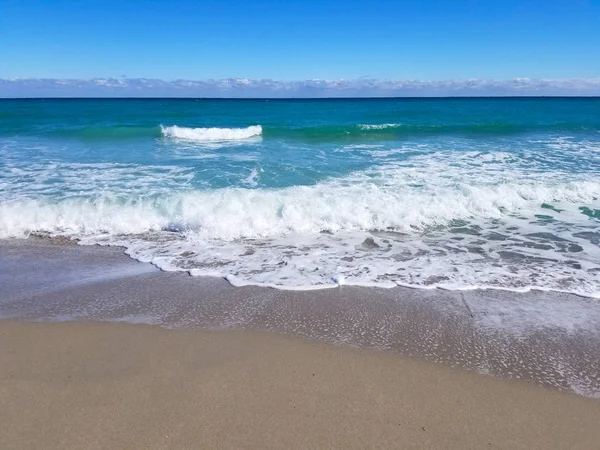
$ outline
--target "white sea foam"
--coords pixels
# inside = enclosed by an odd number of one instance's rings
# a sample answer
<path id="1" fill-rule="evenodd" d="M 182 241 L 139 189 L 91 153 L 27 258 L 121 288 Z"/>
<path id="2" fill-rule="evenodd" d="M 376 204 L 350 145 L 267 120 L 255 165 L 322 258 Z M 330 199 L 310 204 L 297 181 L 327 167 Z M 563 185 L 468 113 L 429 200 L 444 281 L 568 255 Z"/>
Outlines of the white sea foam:
<path id="1" fill-rule="evenodd" d="M 0 202 L 0 237 L 23 237 L 34 231 L 79 237 L 82 243 L 124 245 L 132 257 L 153 263 L 164 270 L 186 270 L 195 275 L 226 276 L 235 284 L 256 284 L 293 289 L 349 285 L 408 286 L 426 288 L 440 287 L 450 289 L 492 288 L 517 290 L 548 289 L 600 296 L 600 237 L 596 221 L 581 212 L 580 208 L 600 209 L 600 181 L 593 173 L 541 172 L 515 163 L 513 154 L 471 151 L 418 154 L 402 161 L 391 162 L 307 186 L 255 190 L 262 170 L 256 166 L 238 180 L 248 188 L 198 189 L 192 185 L 190 171 L 165 166 L 146 171 L 136 166 L 86 166 L 49 168 L 15 173 L 14 181 L 22 186 L 7 192 Z M 82 191 L 48 195 L 47 189 L 62 189 L 45 181 L 43 174 L 50 180 L 63 169 L 67 184 Z"/>
<path id="2" fill-rule="evenodd" d="M 193 128 L 174 126 L 161 126 L 162 136 L 173 138 L 193 141 L 206 142 L 231 141 L 242 140 L 262 135 L 262 128 L 260 125 L 250 126 L 246 128 Z"/>
<path id="3" fill-rule="evenodd" d="M 600 183 L 591 181 L 557 183 L 541 185 L 533 181 L 487 186 L 463 186 L 456 191 L 441 187 L 419 191 L 374 185 L 356 174 L 354 183 L 336 181 L 312 186 L 270 190 L 227 189 L 168 194 L 147 198 L 126 199 L 106 194 L 93 198 L 71 198 L 58 201 L 24 200 L 5 202 L 0 205 L 0 237 L 26 236 L 31 230 L 70 235 L 82 238 L 84 243 L 100 243 L 126 246 L 133 257 L 153 263 L 165 270 L 192 270 L 195 275 L 233 275 L 249 283 L 296 288 L 333 285 L 332 277 L 346 284 L 395 283 L 419 287 L 436 286 L 454 289 L 473 287 L 542 288 L 546 287 L 592 295 L 600 293 L 597 273 L 600 249 L 583 238 L 575 237 L 576 233 L 594 233 L 595 229 L 577 209 L 577 205 L 593 201 L 600 196 Z M 543 202 L 551 202 L 564 210 L 560 213 L 539 210 L 560 220 L 553 226 L 531 223 L 531 218 Z M 434 230 L 457 220 L 465 221 L 454 226 L 455 234 Z M 578 262 L 574 266 L 569 248 L 576 244 Z M 533 234 L 545 232 L 551 236 L 526 237 Z M 405 183 L 416 177 L 407 172 Z M 572 223 L 567 233 L 562 224 Z M 183 234 L 160 230 L 183 230 Z"/>
<path id="4" fill-rule="evenodd" d="M 435 189 L 398 189 L 398 185 L 386 186 L 370 184 L 368 177 L 355 176 L 355 183 L 348 183 L 348 179 L 314 185 L 267 190 L 253 190 L 235 188 L 177 193 L 146 197 L 124 197 L 119 194 L 106 193 L 92 197 L 74 197 L 57 201 L 36 199 L 4 202 L 1 206 L 0 237 L 14 236 L 25 230 L 53 231 L 66 229 L 86 234 L 99 232 L 122 233 L 129 229 L 122 225 L 137 217 L 141 225 L 130 228 L 129 232 L 151 231 L 175 221 L 206 239 L 233 240 L 247 238 L 268 238 L 296 233 L 301 234 L 328 232 L 385 230 L 406 233 L 446 224 L 453 219 L 473 220 L 510 219 L 510 214 L 525 214 L 525 220 L 543 202 L 558 203 L 564 209 L 570 210 L 568 203 L 580 204 L 592 201 L 600 196 L 600 181 L 569 182 L 552 185 L 540 185 L 534 181 L 485 186 L 462 186 L 454 191 L 440 186 Z M 407 172 L 404 183 L 417 182 L 419 178 Z"/>
<path id="5" fill-rule="evenodd" d="M 251 187 L 255 187 L 258 185 L 258 181 L 260 174 L 264 170 L 261 168 L 252 168 L 249 175 L 241 180 L 243 184 L 244 184 Z"/>
<path id="6" fill-rule="evenodd" d="M 12 173 L 3 190 L 4 197 L 16 198 L 21 197 L 34 198 L 46 195 L 81 196 L 91 192 L 104 193 L 109 196 L 113 194 L 122 196 L 149 193 L 156 195 L 171 192 L 176 189 L 188 187 L 194 177 L 193 169 L 171 165 L 146 165 L 136 164 L 102 163 L 87 164 L 81 163 L 34 163 L 26 164 L 23 168 L 11 168 Z"/>
<path id="7" fill-rule="evenodd" d="M 359 128 L 363 130 L 381 130 L 391 128 L 397 128 L 402 127 L 402 124 L 389 123 L 387 124 L 363 124 L 359 125 Z"/>

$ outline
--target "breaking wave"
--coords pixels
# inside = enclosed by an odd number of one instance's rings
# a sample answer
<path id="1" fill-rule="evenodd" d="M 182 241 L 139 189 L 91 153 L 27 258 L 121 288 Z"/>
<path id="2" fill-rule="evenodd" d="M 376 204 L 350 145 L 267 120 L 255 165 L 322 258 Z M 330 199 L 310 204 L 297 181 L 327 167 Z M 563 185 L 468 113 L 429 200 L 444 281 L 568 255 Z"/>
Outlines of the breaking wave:
<path id="1" fill-rule="evenodd" d="M 166 137 L 194 141 L 206 142 L 225 141 L 231 141 L 242 140 L 254 137 L 261 136 L 263 131 L 260 125 L 251 126 L 244 128 L 196 128 L 180 127 L 176 125 L 166 127 L 161 125 L 161 129 L 162 135 Z"/>
<path id="2" fill-rule="evenodd" d="M 600 182 L 588 179 L 548 179 L 502 174 L 503 182 L 477 185 L 468 179 L 458 186 L 445 180 L 445 171 L 427 171 L 430 181 L 429 187 L 413 188 L 414 179 L 406 179 L 406 168 L 391 166 L 377 168 L 378 177 L 388 182 L 374 183 L 373 173 L 362 172 L 312 185 L 272 189 L 230 188 L 157 193 L 144 195 L 109 192 L 84 197 L 20 199 L 0 203 L 0 238 L 24 237 L 33 232 L 74 237 L 88 244 L 123 245 L 131 257 L 154 264 L 164 270 L 182 270 L 198 275 L 226 277 L 233 285 L 256 284 L 288 289 L 322 288 L 342 284 L 389 286 L 404 285 L 426 288 L 469 289 L 479 287 L 517 290 L 546 289 L 571 292 L 596 297 L 600 296 L 600 253 L 597 220 L 600 216 Z"/>

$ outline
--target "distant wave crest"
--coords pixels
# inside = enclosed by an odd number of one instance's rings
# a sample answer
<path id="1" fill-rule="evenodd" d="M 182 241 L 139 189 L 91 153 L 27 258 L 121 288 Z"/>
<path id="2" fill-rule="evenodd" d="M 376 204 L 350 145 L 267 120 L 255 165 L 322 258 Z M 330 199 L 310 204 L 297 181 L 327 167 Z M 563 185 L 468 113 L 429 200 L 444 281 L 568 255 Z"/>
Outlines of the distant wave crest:
<path id="1" fill-rule="evenodd" d="M 358 126 L 361 130 L 381 130 L 391 128 L 398 128 L 402 126 L 402 124 L 390 123 L 386 124 L 362 124 Z"/>
<path id="2" fill-rule="evenodd" d="M 161 131 L 163 136 L 171 138 L 205 142 L 242 140 L 262 135 L 262 127 L 259 125 L 250 126 L 246 128 L 198 128 L 180 127 L 175 125 L 166 127 L 161 125 Z"/>

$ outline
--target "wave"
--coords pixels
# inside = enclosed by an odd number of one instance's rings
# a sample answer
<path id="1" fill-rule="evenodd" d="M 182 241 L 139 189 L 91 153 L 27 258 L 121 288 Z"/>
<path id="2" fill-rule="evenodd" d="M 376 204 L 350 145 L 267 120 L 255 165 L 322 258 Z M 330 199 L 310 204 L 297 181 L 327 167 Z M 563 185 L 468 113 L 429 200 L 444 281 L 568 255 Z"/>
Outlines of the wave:
<path id="1" fill-rule="evenodd" d="M 180 139 L 203 142 L 226 141 L 242 140 L 254 137 L 260 136 L 263 131 L 261 125 L 250 126 L 246 128 L 196 128 L 180 127 L 175 125 L 166 127 L 161 125 L 161 129 L 162 135 L 166 137 Z"/>
<path id="2" fill-rule="evenodd" d="M 499 185 L 463 187 L 452 191 L 440 186 L 439 191 L 392 189 L 375 185 L 366 180 L 349 186 L 343 182 L 260 190 L 243 188 L 229 188 L 157 194 L 144 197 L 139 195 L 107 194 L 82 198 L 14 200 L 0 203 L 0 238 L 23 236 L 32 231 L 65 232 L 75 235 L 86 235 L 99 233 L 120 234 L 134 234 L 165 229 L 175 222 L 180 229 L 196 232 L 202 238 L 227 240 L 277 237 L 292 233 L 310 233 L 352 231 L 393 231 L 405 233 L 421 233 L 430 227 L 443 226 L 455 220 L 468 219 L 496 219 L 507 218 L 523 209 L 561 202 L 579 206 L 596 202 L 600 196 L 600 182 L 591 181 L 569 182 L 554 185 L 522 182 Z"/>
<path id="3" fill-rule="evenodd" d="M 398 180 L 394 186 L 376 185 L 368 173 L 312 185 L 273 189 L 230 188 L 157 193 L 150 195 L 104 193 L 86 197 L 17 199 L 0 203 L 0 238 L 25 237 L 32 233 L 45 233 L 79 238 L 82 243 L 125 246 L 128 254 L 138 260 L 152 263 L 164 270 L 184 270 L 196 275 L 225 277 L 235 284 L 255 284 L 284 288 L 330 287 L 335 284 L 390 286 L 399 285 L 426 288 L 466 289 L 475 287 L 509 289 L 548 289 L 594 296 L 600 296 L 600 250 L 596 216 L 588 212 L 599 210 L 600 182 L 592 180 L 562 181 L 556 178 L 544 181 L 504 178 L 506 182 L 498 184 L 469 185 L 469 179 L 457 188 L 433 182 L 432 187 L 415 189 L 403 184 L 397 168 L 384 169 L 385 178 Z M 249 175 L 248 185 L 259 175 L 258 169 Z"/>
<path id="4" fill-rule="evenodd" d="M 584 129 L 579 125 L 542 125 L 494 122 L 486 123 L 437 124 L 429 123 L 405 123 L 361 124 L 317 126 L 311 127 L 265 127 L 263 136 L 267 139 L 272 138 L 310 142 L 343 142 L 399 140 L 420 137 L 454 136 L 472 138 L 498 137 L 543 132 L 559 133 L 570 132 L 589 132 L 589 129 Z"/>
<path id="5" fill-rule="evenodd" d="M 364 124 L 358 125 L 359 128 L 363 130 L 381 130 L 389 128 L 397 128 L 402 127 L 402 124 L 398 124 L 390 123 L 388 124 Z"/>
<path id="6" fill-rule="evenodd" d="M 72 128 L 48 131 L 40 130 L 41 135 L 52 137 L 80 139 L 86 141 L 109 141 L 142 138 L 151 139 L 161 137 L 201 142 L 238 141 L 260 136 L 266 139 L 292 140 L 313 143 L 382 140 L 401 140 L 405 138 L 436 136 L 459 136 L 475 138 L 494 136 L 506 136 L 541 132 L 560 133 L 590 133 L 598 130 L 583 127 L 579 124 L 535 124 L 500 122 L 491 122 L 487 123 L 467 123 L 447 124 L 423 123 L 371 123 L 298 127 L 290 126 L 254 125 L 243 128 L 166 126 L 119 126 Z M 35 133 L 35 130 L 12 130 L 2 129 L 0 134 Z"/>

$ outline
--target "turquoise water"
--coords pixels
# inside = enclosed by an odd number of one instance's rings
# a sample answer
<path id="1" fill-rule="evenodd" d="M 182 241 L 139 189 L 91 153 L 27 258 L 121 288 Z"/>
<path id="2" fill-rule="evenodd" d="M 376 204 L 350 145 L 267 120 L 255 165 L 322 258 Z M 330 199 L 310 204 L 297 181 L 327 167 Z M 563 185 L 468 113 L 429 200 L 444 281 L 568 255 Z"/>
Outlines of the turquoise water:
<path id="1" fill-rule="evenodd" d="M 551 289 L 600 297 L 600 99 L 499 99 L 230 100 L 0 100 L 0 238 L 23 237 L 36 233 L 77 237 L 84 244 L 124 245 L 131 256 L 169 270 L 185 270 L 194 275 L 224 276 L 234 285 L 257 284 L 293 289 L 332 287 L 344 284 L 460 289 L 483 287 L 520 290 Z"/>

